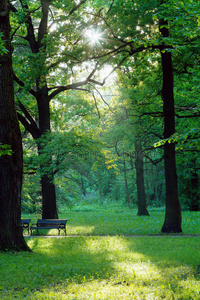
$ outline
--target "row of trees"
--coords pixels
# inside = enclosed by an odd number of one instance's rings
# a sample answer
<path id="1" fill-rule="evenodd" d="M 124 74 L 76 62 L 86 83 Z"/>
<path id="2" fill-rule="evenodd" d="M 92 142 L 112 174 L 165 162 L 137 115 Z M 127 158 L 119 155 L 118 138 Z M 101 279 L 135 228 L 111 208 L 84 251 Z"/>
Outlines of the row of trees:
<path id="1" fill-rule="evenodd" d="M 58 218 L 55 183 L 61 186 L 61 177 L 66 185 L 70 182 L 68 189 L 79 186 L 83 194 L 87 193 L 84 182 L 90 187 L 96 187 L 102 195 L 102 180 L 106 176 L 110 185 L 104 192 L 108 194 L 123 174 L 125 184 L 126 198 L 129 205 L 132 200 L 130 194 L 130 181 L 133 187 L 136 182 L 138 201 L 138 215 L 148 214 L 146 202 L 145 185 L 148 169 L 144 175 L 144 159 L 154 166 L 164 163 L 166 190 L 166 210 L 165 221 L 162 228 L 162 232 L 181 232 L 181 211 L 178 193 L 175 146 L 179 152 L 178 163 L 182 163 L 183 152 L 190 151 L 193 163 L 198 163 L 197 152 L 198 133 L 196 129 L 199 114 L 197 96 L 198 89 L 197 80 L 199 73 L 199 51 L 197 45 L 199 34 L 199 4 L 195 1 L 155 1 L 123 1 L 116 0 L 108 2 L 96 1 L 92 4 L 86 0 L 78 3 L 71 1 L 21 1 L 4 2 L 7 8 L 7 20 L 10 9 L 11 35 L 12 43 L 14 47 L 13 58 L 16 103 L 24 139 L 26 180 L 28 174 L 34 174 L 38 170 L 41 177 L 42 218 Z M 198 169 L 191 169 L 192 200 L 198 193 Z M 97 88 L 105 85 L 107 78 L 115 72 L 116 76 L 112 80 L 111 96 L 102 95 L 111 92 L 107 87 L 101 93 Z M 151 154 L 156 141 L 158 149 L 153 159 Z M 5 145 L 13 145 L 1 138 L 1 143 Z M 11 228 L 15 227 L 6 218 L 5 222 Z M 192 127 L 187 128 L 188 118 L 192 121 Z M 1 155 L 2 162 L 11 155 Z M 107 74 L 101 75 L 101 69 L 105 74 L 107 68 L 111 71 Z M 7 40 L 8 29 L 2 40 Z M 5 53 L 1 57 L 2 61 L 9 54 Z M 2 233 L 6 224 L 1 223 Z M 198 196 L 194 204 L 198 206 Z M 184 20 L 186 29 L 181 26 Z M 178 133 L 174 132 L 177 123 Z M 18 229 L 20 220 L 18 211 Z M 30 143 L 30 135 L 34 141 Z M 154 188 L 155 195 L 159 192 Z M 11 50 L 8 58 L 11 59 Z M 9 51 L 9 45 L 5 45 Z"/>

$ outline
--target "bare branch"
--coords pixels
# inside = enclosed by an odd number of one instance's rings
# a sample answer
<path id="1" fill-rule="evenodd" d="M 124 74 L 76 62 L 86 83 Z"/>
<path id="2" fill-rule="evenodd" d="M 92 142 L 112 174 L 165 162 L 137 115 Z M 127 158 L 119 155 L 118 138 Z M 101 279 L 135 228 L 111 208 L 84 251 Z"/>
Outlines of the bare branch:
<path id="1" fill-rule="evenodd" d="M 90 83 L 89 83 L 93 88 L 100 96 L 103 101 L 109 108 L 112 113 L 115 114 L 115 112 L 111 109 L 110 105 L 106 102 L 102 95 L 96 87 Z"/>

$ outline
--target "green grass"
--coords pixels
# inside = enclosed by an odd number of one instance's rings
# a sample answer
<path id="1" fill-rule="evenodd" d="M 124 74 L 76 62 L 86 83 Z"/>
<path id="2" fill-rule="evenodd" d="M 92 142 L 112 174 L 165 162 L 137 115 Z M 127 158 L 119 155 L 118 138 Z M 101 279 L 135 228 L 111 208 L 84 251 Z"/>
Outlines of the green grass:
<path id="1" fill-rule="evenodd" d="M 76 299 L 143 299 L 200 299 L 200 272 L 199 268 L 200 254 L 197 250 L 199 246 L 200 237 L 137 237 L 109 236 L 99 237 L 94 237 L 28 238 L 28 244 L 32 249 L 34 253 L 0 253 L 1 270 L 0 287 L 0 299 L 65 299 L 69 300 Z"/>
<path id="2" fill-rule="evenodd" d="M 67 232 L 68 235 L 140 235 L 156 235 L 161 233 L 161 229 L 164 222 L 164 218 L 165 212 L 164 208 L 149 208 L 150 216 L 137 216 L 137 210 L 124 207 L 117 203 L 113 204 L 99 205 L 91 205 L 77 206 L 70 210 L 61 208 L 59 211 L 59 217 L 62 219 L 68 219 Z M 183 234 L 200 234 L 200 225 L 199 227 L 200 212 L 182 212 L 182 226 Z M 35 222 L 39 216 L 23 215 L 23 217 L 32 218 Z M 53 230 L 49 233 L 57 236 L 57 230 Z"/>
<path id="3" fill-rule="evenodd" d="M 0 253 L 0 299 L 25 299 L 38 300 L 49 299 L 86 300 L 101 299 L 126 300 L 130 299 L 145 300 L 189 300 L 200 299 L 200 236 L 132 236 L 132 234 L 142 235 L 147 234 L 158 234 L 163 223 L 164 211 L 155 209 L 150 211 L 151 217 L 135 217 L 136 212 L 116 205 L 112 207 L 107 205 L 102 207 L 92 206 L 77 207 L 73 210 L 61 211 L 60 217 L 70 219 L 67 228 L 68 235 L 75 235 L 64 237 L 26 237 L 27 242 L 34 253 Z M 185 234 L 199 234 L 198 221 L 199 213 L 190 213 L 186 212 L 183 220 Z M 49 234 L 57 234 L 56 230 Z M 39 216 L 29 216 L 34 219 Z"/>

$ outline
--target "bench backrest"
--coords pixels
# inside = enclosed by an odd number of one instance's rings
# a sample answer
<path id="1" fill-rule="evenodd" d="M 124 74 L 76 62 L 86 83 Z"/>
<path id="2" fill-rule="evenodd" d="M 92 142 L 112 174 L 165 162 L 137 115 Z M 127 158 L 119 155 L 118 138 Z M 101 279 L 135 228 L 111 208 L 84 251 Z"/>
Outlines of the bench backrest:
<path id="1" fill-rule="evenodd" d="M 29 224 L 31 220 L 32 219 L 21 219 L 21 223 L 24 224 Z"/>
<path id="2" fill-rule="evenodd" d="M 67 220 L 57 219 L 38 219 L 37 222 L 37 226 L 44 226 L 59 225 L 57 226 L 61 225 L 65 225 L 67 222 Z"/>

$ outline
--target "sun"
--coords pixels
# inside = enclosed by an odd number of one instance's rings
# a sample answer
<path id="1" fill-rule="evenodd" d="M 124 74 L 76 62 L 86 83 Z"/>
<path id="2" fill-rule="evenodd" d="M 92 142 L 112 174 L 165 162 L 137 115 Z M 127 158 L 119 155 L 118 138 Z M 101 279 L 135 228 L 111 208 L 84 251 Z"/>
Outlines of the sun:
<path id="1" fill-rule="evenodd" d="M 94 46 L 95 45 L 99 45 L 100 43 L 101 38 L 102 40 L 102 33 L 100 32 L 96 29 L 97 30 L 93 29 L 88 29 L 86 32 L 86 36 L 88 39 L 90 44 Z"/>

